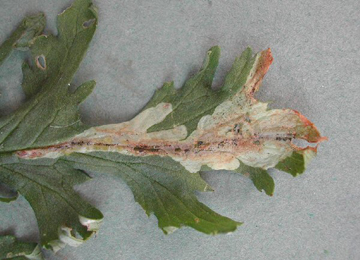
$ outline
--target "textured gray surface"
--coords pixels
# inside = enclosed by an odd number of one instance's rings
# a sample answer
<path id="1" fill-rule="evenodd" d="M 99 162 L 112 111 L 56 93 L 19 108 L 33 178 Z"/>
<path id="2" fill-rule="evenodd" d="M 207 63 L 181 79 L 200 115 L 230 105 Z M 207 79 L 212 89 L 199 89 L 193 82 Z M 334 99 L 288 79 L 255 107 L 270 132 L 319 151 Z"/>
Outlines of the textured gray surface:
<path id="1" fill-rule="evenodd" d="M 98 86 L 82 107 L 83 119 L 93 125 L 124 121 L 134 116 L 150 98 L 155 89 L 165 81 L 173 79 L 178 86 L 200 66 L 207 49 L 213 45 L 221 45 L 223 53 L 214 86 L 220 85 L 235 56 L 250 44 L 256 52 L 271 46 L 275 60 L 257 97 L 264 101 L 273 101 L 271 108 L 289 107 L 300 111 L 316 124 L 323 134 L 329 137 L 329 141 L 320 146 L 318 155 L 305 174 L 296 178 L 275 170 L 271 172 L 276 182 L 275 195 L 271 198 L 257 191 L 247 178 L 229 173 L 205 173 L 204 178 L 216 189 L 215 193 L 199 194 L 199 199 L 220 213 L 246 223 L 231 235 L 207 236 L 186 227 L 166 237 L 158 228 L 155 216 L 148 219 L 124 183 L 104 175 L 77 188 L 81 194 L 100 209 L 105 214 L 105 220 L 98 235 L 79 248 L 66 248 L 55 255 L 46 251 L 48 259 L 222 259 L 360 259 L 360 209 L 359 146 L 360 108 L 359 101 L 360 73 L 359 54 L 360 30 L 360 4 L 358 0 L 255 1 L 251 0 L 199 0 L 179 1 L 161 0 L 145 1 L 109 0 L 96 2 L 100 12 L 98 30 L 91 47 L 75 79 L 75 84 L 94 78 Z M 43 11 L 47 14 L 49 31 L 55 31 L 55 16 L 72 1 L 66 0 L 0 0 L 0 42 L 4 40 L 26 14 Z M 26 201 L 21 198 L 12 204 L 0 204 L 0 234 L 15 234 L 21 238 L 37 240 L 36 220 Z M 21 103 L 24 97 L 20 88 L 20 54 L 13 54 L 0 70 L 0 114 L 9 113 Z"/>

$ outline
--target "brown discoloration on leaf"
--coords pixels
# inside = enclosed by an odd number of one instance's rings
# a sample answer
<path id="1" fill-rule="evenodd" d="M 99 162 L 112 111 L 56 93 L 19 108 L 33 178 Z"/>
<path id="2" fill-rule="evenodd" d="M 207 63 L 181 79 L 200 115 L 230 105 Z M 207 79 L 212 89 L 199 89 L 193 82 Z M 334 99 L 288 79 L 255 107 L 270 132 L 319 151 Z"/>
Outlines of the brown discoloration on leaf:
<path id="1" fill-rule="evenodd" d="M 255 66 L 254 73 L 253 71 L 251 75 L 250 73 L 250 80 L 247 82 L 246 87 L 246 94 L 250 97 L 252 98 L 254 93 L 257 92 L 262 82 L 263 78 L 269 69 L 269 68 L 273 61 L 273 58 L 272 53 L 270 48 L 266 49 L 268 50 L 263 51 L 259 54 L 260 58 L 257 60 L 257 64 L 255 64 Z"/>

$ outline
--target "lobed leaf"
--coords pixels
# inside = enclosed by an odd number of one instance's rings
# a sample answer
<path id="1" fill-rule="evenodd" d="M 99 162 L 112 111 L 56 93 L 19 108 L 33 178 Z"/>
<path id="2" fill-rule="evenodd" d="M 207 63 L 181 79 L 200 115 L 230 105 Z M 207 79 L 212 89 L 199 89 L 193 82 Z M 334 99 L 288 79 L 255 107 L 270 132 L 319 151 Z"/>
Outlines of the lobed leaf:
<path id="1" fill-rule="evenodd" d="M 252 50 L 248 48 L 236 59 L 231 70 L 226 78 L 223 88 L 217 91 L 212 90 L 211 86 L 218 63 L 220 55 L 220 47 L 214 46 L 208 51 L 202 67 L 199 72 L 187 81 L 181 89 L 175 90 L 173 83 L 166 83 L 161 89 L 157 90 L 154 96 L 149 102 L 144 109 L 156 106 L 160 103 L 171 103 L 173 110 L 163 121 L 149 128 L 147 132 L 152 132 L 171 129 L 178 126 L 182 125 L 186 126 L 188 135 L 196 129 L 199 121 L 203 116 L 212 114 L 217 106 L 236 93 L 243 87 L 251 70 L 255 60 L 252 54 Z"/>
<path id="2" fill-rule="evenodd" d="M 210 191 L 210 187 L 199 175 L 199 170 L 231 170 L 249 176 L 257 189 L 271 196 L 274 191 L 274 182 L 267 170 L 273 167 L 296 176 L 302 173 L 311 159 L 316 155 L 317 147 L 298 147 L 291 142 L 295 139 L 303 139 L 310 143 L 319 143 L 325 139 L 311 122 L 297 111 L 289 109 L 268 109 L 266 104 L 255 99 L 254 94 L 259 88 L 263 78 L 273 60 L 270 49 L 254 54 L 249 47 L 235 61 L 225 80 L 223 87 L 218 90 L 212 90 L 212 82 L 219 60 L 220 48 L 216 46 L 209 49 L 201 70 L 188 80 L 181 89 L 175 89 L 173 82 L 166 83 L 155 94 L 140 114 L 128 122 L 89 128 L 80 121 L 78 106 L 91 92 L 95 85 L 94 81 L 85 82 L 73 92 L 68 91 L 71 81 L 86 52 L 97 25 L 97 13 L 90 0 L 75 0 L 72 6 L 58 16 L 58 36 L 39 36 L 44 26 L 43 15 L 27 19 L 0 48 L 0 65 L 14 48 L 30 48 L 31 60 L 23 64 L 23 87 L 27 100 L 17 111 L 0 119 L 0 181 L 24 196 L 34 210 L 39 226 L 42 246 L 56 251 L 66 244 L 77 246 L 87 239 L 98 229 L 103 216 L 99 211 L 84 200 L 73 190 L 73 186 L 88 180 L 87 172 L 92 172 L 115 175 L 124 180 L 133 192 L 135 200 L 141 205 L 148 215 L 152 213 L 158 218 L 158 224 L 165 234 L 170 233 L 183 226 L 188 226 L 207 234 L 225 233 L 234 231 L 241 223 L 220 215 L 197 200 L 195 193 L 199 191 Z M 0 256 L 13 257 L 16 251 L 24 258 L 37 246 L 21 244 L 12 237 L 0 237 L 0 245 L 6 245 L 6 251 L 0 246 Z M 8 202 L 16 198 L 10 196 L 1 198 L 1 202 Z"/>
<path id="3" fill-rule="evenodd" d="M 103 217 L 101 213 L 81 198 L 72 188 L 73 186 L 81 183 L 89 179 L 88 175 L 81 171 L 72 168 L 68 163 L 61 161 L 45 159 L 37 160 L 21 160 L 17 157 L 10 154 L 2 154 L 0 158 L 0 181 L 18 191 L 29 202 L 35 213 L 39 227 L 42 245 L 55 251 L 62 248 L 66 243 L 76 247 L 98 230 L 98 226 Z M 80 239 L 77 235 L 81 235 Z"/>
<path id="4" fill-rule="evenodd" d="M 0 118 L 0 151 L 7 152 L 55 144 L 85 130 L 88 127 L 81 123 L 78 111 L 78 106 L 91 92 L 95 85 L 94 81 L 88 82 L 79 87 L 75 93 L 69 93 L 69 87 L 72 79 L 79 65 L 85 54 L 96 28 L 97 22 L 97 16 L 96 11 L 93 7 L 90 0 L 77 0 L 71 7 L 58 16 L 58 25 L 59 37 L 42 35 L 34 38 L 30 49 L 32 64 L 24 63 L 23 68 L 23 87 L 28 99 L 16 112 L 7 116 Z M 87 24 L 90 20 L 92 23 Z"/>
<path id="5" fill-rule="evenodd" d="M 80 154 L 76 153 L 66 156 L 61 159 L 72 163 L 72 168 L 93 172 L 111 174 L 121 178 L 128 184 L 134 195 L 135 200 L 141 205 L 148 215 L 153 212 L 158 219 L 158 224 L 165 234 L 171 233 L 182 226 L 189 226 L 197 230 L 207 234 L 227 233 L 235 230 L 241 223 L 222 216 L 216 213 L 197 200 L 194 191 L 208 191 L 212 190 L 208 184 L 200 177 L 199 173 L 189 173 L 183 166 L 169 158 L 162 158 L 157 156 L 137 157 L 115 153 L 97 152 L 98 153 Z"/>

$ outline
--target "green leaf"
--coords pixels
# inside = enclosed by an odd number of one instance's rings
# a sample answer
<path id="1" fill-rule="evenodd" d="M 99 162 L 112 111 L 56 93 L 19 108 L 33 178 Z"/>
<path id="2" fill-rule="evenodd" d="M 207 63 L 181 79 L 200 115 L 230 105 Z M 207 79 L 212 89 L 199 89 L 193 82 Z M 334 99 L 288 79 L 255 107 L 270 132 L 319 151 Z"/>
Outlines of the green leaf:
<path id="1" fill-rule="evenodd" d="M 10 54 L 14 48 L 21 49 L 27 49 L 32 43 L 34 37 L 41 34 L 45 26 L 45 18 L 44 14 L 40 13 L 40 14 L 33 16 L 26 17 L 19 26 L 11 35 L 0 47 L 0 66 L 6 59 Z"/>
<path id="2" fill-rule="evenodd" d="M 78 106 L 91 92 L 95 85 L 94 81 L 87 82 L 78 88 L 74 93 L 70 93 L 69 88 L 72 79 L 80 63 L 84 56 L 95 31 L 97 23 L 96 11 L 93 7 L 90 0 L 76 0 L 72 6 L 58 16 L 58 26 L 59 36 L 39 36 L 34 39 L 30 49 L 32 64 L 24 63 L 23 68 L 24 79 L 22 86 L 29 100 L 14 113 L 0 119 L 0 128 L 1 132 L 0 141 L 0 151 L 11 151 L 55 144 L 84 130 L 88 127 L 81 123 L 78 111 Z"/>
<path id="3" fill-rule="evenodd" d="M 144 109 L 153 107 L 162 102 L 168 103 L 172 104 L 173 110 L 161 123 L 155 125 L 148 129 L 148 132 L 153 132 L 163 130 L 171 129 L 182 124 L 186 126 L 188 135 L 195 130 L 199 121 L 203 116 L 212 114 L 217 106 L 236 93 L 244 86 L 252 68 L 255 60 L 252 54 L 252 50 L 248 48 L 236 59 L 231 70 L 225 80 L 225 83 L 222 89 L 216 91 L 211 88 L 215 72 L 218 65 L 220 54 L 220 47 L 214 46 L 208 52 L 202 67 L 199 72 L 187 81 L 181 89 L 175 91 L 173 83 L 167 83 L 160 89 L 156 91 L 153 97 Z"/>
<path id="4" fill-rule="evenodd" d="M 309 162 L 316 154 L 316 147 L 300 148 L 291 143 L 295 139 L 303 139 L 311 143 L 318 143 L 324 140 L 314 125 L 297 111 L 289 109 L 267 109 L 267 104 L 258 101 L 254 97 L 273 59 L 270 49 L 254 55 L 249 47 L 235 61 L 225 80 L 223 87 L 213 91 L 211 87 L 221 50 L 216 46 L 209 50 L 201 70 L 186 82 L 183 88 L 176 90 L 172 82 L 166 83 L 155 94 L 143 111 L 133 119 L 127 122 L 90 128 L 80 121 L 78 106 L 92 91 L 95 85 L 94 81 L 86 82 L 71 92 L 70 83 L 84 56 L 95 31 L 97 23 L 97 13 L 90 0 L 75 0 L 72 6 L 58 16 L 58 36 L 36 36 L 43 27 L 41 15 L 33 24 L 29 22 L 21 35 L 17 30 L 1 48 L 0 64 L 9 54 L 12 47 L 21 48 L 30 47 L 30 62 L 23 64 L 23 87 L 27 100 L 17 111 L 0 119 L 0 181 L 24 196 L 34 210 L 40 230 L 41 245 L 56 251 L 66 244 L 77 246 L 90 237 L 98 228 L 103 216 L 99 211 L 84 200 L 73 190 L 73 186 L 88 180 L 87 171 L 118 176 L 126 182 L 132 191 L 135 199 L 144 209 L 149 216 L 152 212 L 158 219 L 158 224 L 164 233 L 170 233 L 185 225 L 207 234 L 233 232 L 241 223 L 217 214 L 196 199 L 195 192 L 212 190 L 199 174 L 200 169 L 230 170 L 249 175 L 257 189 L 271 196 L 274 191 L 274 181 L 266 170 L 274 167 L 295 175 L 303 172 Z M 17 242 L 8 238 L 7 243 L 12 244 Z M 7 202 L 11 197 L 0 199 Z"/>
<path id="5" fill-rule="evenodd" d="M 305 165 L 304 156 L 301 154 L 295 152 L 290 156 L 288 157 L 279 163 L 274 167 L 282 171 L 289 173 L 293 176 L 295 177 L 299 174 L 303 173 L 305 169 Z"/>
<path id="6" fill-rule="evenodd" d="M 204 233 L 209 234 L 226 233 L 234 231 L 241 223 L 222 216 L 216 213 L 197 200 L 194 191 L 210 191 L 211 189 L 207 183 L 200 177 L 199 173 L 189 173 L 183 166 L 169 158 L 162 158 L 157 156 L 139 157 L 130 156 L 113 153 L 97 152 L 99 153 L 81 154 L 73 154 L 60 159 L 71 163 L 73 168 L 91 172 L 111 174 L 120 177 L 128 184 L 134 195 L 135 200 L 141 205 L 148 215 L 153 212 L 158 219 L 158 225 L 166 234 L 171 233 L 182 226 L 189 226 Z"/>
<path id="7" fill-rule="evenodd" d="M 16 190 L 29 202 L 35 213 L 40 230 L 41 244 L 47 248 L 51 248 L 55 251 L 67 244 L 77 246 L 92 235 L 98 228 L 103 216 L 100 212 L 85 201 L 72 189 L 73 186 L 81 183 L 89 179 L 88 175 L 81 171 L 72 168 L 67 162 L 48 159 L 34 160 L 20 160 L 15 156 L 8 154 L 2 154 L 0 158 L 0 182 L 1 182 Z M 75 237 L 80 234 L 81 238 Z"/>
<path id="8" fill-rule="evenodd" d="M 0 259 L 25 260 L 29 260 L 27 259 L 36 260 L 43 260 L 39 246 L 35 243 L 26 243 L 17 241 L 15 237 L 11 236 L 0 236 Z"/>
<path id="9" fill-rule="evenodd" d="M 249 176 L 252 181 L 254 185 L 260 192 L 264 190 L 267 195 L 272 196 L 274 192 L 275 186 L 273 178 L 268 174 L 267 170 L 266 170 L 259 168 L 251 167 L 244 164 L 240 164 L 242 165 L 237 169 L 235 171 Z"/>
<path id="10" fill-rule="evenodd" d="M 293 176 L 295 177 L 300 174 L 301 174 L 305 171 L 306 167 L 311 160 L 315 157 L 316 153 L 316 148 L 309 148 L 311 149 L 306 149 L 295 152 L 294 152 L 288 157 L 278 163 L 275 167 L 276 169 L 289 173 Z"/>

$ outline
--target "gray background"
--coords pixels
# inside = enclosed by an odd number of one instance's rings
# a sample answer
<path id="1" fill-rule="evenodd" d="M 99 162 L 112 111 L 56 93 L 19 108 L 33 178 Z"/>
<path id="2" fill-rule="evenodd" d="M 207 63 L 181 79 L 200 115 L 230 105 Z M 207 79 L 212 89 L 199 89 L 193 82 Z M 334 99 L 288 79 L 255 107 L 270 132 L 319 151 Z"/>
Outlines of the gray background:
<path id="1" fill-rule="evenodd" d="M 114 0 L 95 2 L 99 9 L 99 26 L 89 51 L 74 80 L 76 84 L 92 79 L 97 80 L 97 87 L 81 108 L 84 121 L 93 125 L 118 122 L 130 119 L 145 105 L 155 90 L 165 81 L 173 79 L 179 88 L 189 75 L 198 69 L 208 48 L 214 45 L 222 46 L 222 55 L 214 86 L 220 86 L 236 55 L 250 44 L 256 52 L 271 46 L 274 57 L 274 62 L 257 97 L 264 101 L 271 101 L 272 108 L 292 108 L 300 111 L 316 124 L 329 141 L 320 145 L 318 156 L 303 175 L 296 178 L 277 170 L 270 171 L 276 182 L 275 194 L 271 198 L 257 191 L 246 177 L 220 172 L 204 173 L 204 178 L 217 190 L 213 193 L 198 194 L 199 199 L 218 212 L 246 223 L 231 235 L 207 236 L 186 227 L 166 237 L 158 228 L 155 216 L 148 218 L 134 199 L 129 189 L 122 181 L 106 176 L 102 176 L 76 188 L 105 214 L 105 220 L 98 235 L 79 248 L 68 247 L 55 255 L 47 251 L 47 259 L 255 259 L 360 259 L 359 128 L 360 46 L 360 4 L 358 0 L 308 0 L 304 1 L 204 0 L 179 1 L 171 0 Z M 72 1 L 66 0 L 0 0 L 0 42 L 4 40 L 25 15 L 43 11 L 48 15 L 48 32 L 55 32 L 55 17 Z M 38 236 L 34 215 L 25 200 L 21 198 L 10 204 L 0 204 L 0 234 L 14 234 L 23 239 L 36 240 Z M 20 64 L 21 54 L 13 54 L 0 70 L 0 114 L 10 113 L 22 103 Z"/>

